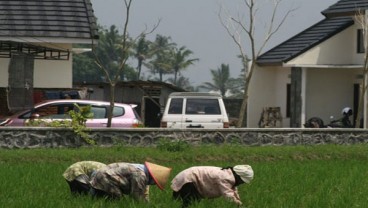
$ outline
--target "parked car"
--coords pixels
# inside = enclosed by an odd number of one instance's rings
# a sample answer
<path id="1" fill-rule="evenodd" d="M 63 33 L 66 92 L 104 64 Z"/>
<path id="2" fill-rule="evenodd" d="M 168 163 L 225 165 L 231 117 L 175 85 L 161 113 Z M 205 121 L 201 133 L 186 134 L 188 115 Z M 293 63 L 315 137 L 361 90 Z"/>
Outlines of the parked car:
<path id="1" fill-rule="evenodd" d="M 229 128 L 229 121 L 225 106 L 221 95 L 216 93 L 185 92 L 175 92 L 170 94 L 161 120 L 161 127 L 164 128 Z"/>
<path id="2" fill-rule="evenodd" d="M 0 126 L 26 126 L 26 122 L 30 119 L 42 119 L 42 121 L 49 122 L 57 120 L 71 120 L 68 112 L 72 110 L 76 110 L 76 103 L 79 107 L 90 105 L 91 107 L 91 111 L 93 114 L 93 118 L 87 119 L 86 126 L 90 128 L 97 127 L 106 127 L 108 119 L 107 117 L 107 113 L 110 106 L 110 102 L 98 101 L 87 100 L 71 99 L 62 99 L 58 100 L 47 100 L 37 104 L 31 109 L 17 113 L 1 121 Z M 137 127 L 142 124 L 141 120 L 139 116 L 135 110 L 136 105 L 125 104 L 121 103 L 115 103 L 114 106 L 113 115 L 111 125 L 111 127 L 117 127 L 128 128 Z"/>

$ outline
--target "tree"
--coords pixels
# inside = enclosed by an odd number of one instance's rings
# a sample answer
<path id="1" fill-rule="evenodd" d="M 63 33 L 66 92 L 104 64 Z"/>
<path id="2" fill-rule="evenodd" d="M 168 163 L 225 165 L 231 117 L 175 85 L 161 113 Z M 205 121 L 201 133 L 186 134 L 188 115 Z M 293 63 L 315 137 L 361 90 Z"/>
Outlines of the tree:
<path id="1" fill-rule="evenodd" d="M 94 48 L 94 52 L 87 52 L 80 54 L 75 55 L 73 59 L 73 79 L 80 81 L 105 81 L 104 77 L 106 77 L 104 73 L 95 62 L 96 57 L 93 55 L 96 55 L 101 65 L 105 66 L 109 73 L 112 74 L 118 70 L 118 63 L 120 63 L 122 58 L 121 55 L 120 45 L 122 37 L 114 24 L 109 29 L 105 29 L 100 26 L 99 37 L 99 44 Z M 124 80 L 125 79 L 130 80 L 135 78 L 135 73 L 134 69 L 130 66 L 126 65 L 126 69 L 118 75 L 120 80 Z"/>
<path id="2" fill-rule="evenodd" d="M 99 60 L 99 64 L 105 67 L 110 77 L 116 77 L 116 81 L 121 81 L 126 79 L 131 80 L 136 77 L 135 72 L 133 68 L 126 64 L 126 60 L 130 57 L 131 53 L 130 48 L 125 49 L 128 51 L 122 52 L 125 50 L 122 44 L 124 36 L 120 35 L 118 30 L 116 26 L 112 25 L 107 31 L 105 28 L 101 34 L 98 46 L 96 48 L 95 52 Z M 129 47 L 134 44 L 130 37 L 127 34 L 125 44 Z M 124 62 L 124 67 L 119 65 Z M 124 70 L 120 70 L 120 68 L 124 68 Z"/>
<path id="3" fill-rule="evenodd" d="M 364 108 L 364 98 L 367 97 L 368 81 L 368 14 L 365 12 L 359 10 L 355 16 L 357 23 L 361 26 L 363 47 L 364 47 L 364 58 L 362 72 L 363 77 L 362 82 L 361 90 L 359 97 L 358 110 L 356 115 L 355 126 L 357 128 L 361 127 L 360 126 L 361 115 Z M 364 127 L 362 128 L 366 128 L 367 124 L 367 116 L 368 115 L 364 116 Z"/>
<path id="4" fill-rule="evenodd" d="M 138 62 L 137 67 L 137 73 L 136 80 L 139 80 L 140 78 L 143 62 L 152 55 L 151 54 L 150 46 L 152 43 L 146 39 L 145 35 L 142 35 L 134 46 L 133 51 L 134 49 L 134 55 L 136 58 Z"/>
<path id="5" fill-rule="evenodd" d="M 212 69 L 210 70 L 212 77 L 212 81 L 214 82 L 206 82 L 199 86 L 199 88 L 202 88 L 208 90 L 220 91 L 220 94 L 225 97 L 228 90 L 231 89 L 231 82 L 230 73 L 230 69 L 228 64 L 221 64 L 221 66 L 217 68 L 217 70 Z"/>
<path id="6" fill-rule="evenodd" d="M 218 15 L 221 23 L 238 48 L 239 49 L 243 67 L 246 71 L 244 73 L 244 78 L 243 101 L 240 110 L 239 120 L 237 126 L 238 127 L 244 126 L 245 115 L 248 102 L 248 98 L 249 94 L 248 92 L 250 81 L 252 77 L 253 72 L 256 66 L 255 62 L 263 49 L 270 39 L 280 28 L 283 24 L 290 13 L 292 13 L 293 9 L 287 11 L 285 15 L 281 17 L 280 21 L 276 25 L 275 20 L 278 13 L 279 4 L 283 0 L 273 0 L 273 8 L 270 14 L 269 25 L 268 23 L 267 29 L 264 40 L 260 43 L 260 47 L 256 47 L 255 24 L 258 17 L 256 16 L 258 9 L 256 4 L 262 2 L 259 0 L 243 0 L 245 10 L 248 14 L 247 16 L 238 14 L 237 17 L 232 17 L 228 11 L 223 11 L 223 8 L 221 6 Z M 247 51 L 245 51 L 245 47 L 250 49 L 250 56 L 249 56 L 252 61 L 248 61 Z M 245 38 L 249 42 L 243 42 L 242 40 L 243 34 L 245 34 Z M 244 46 L 248 43 L 247 47 Z"/>
<path id="7" fill-rule="evenodd" d="M 125 8 L 125 17 L 122 34 L 119 43 L 116 47 L 118 47 L 120 51 L 116 54 L 118 57 L 116 64 L 117 68 L 111 68 L 111 63 L 107 63 L 100 59 L 97 53 L 96 49 L 95 44 L 91 43 L 94 46 L 92 51 L 94 52 L 96 62 L 100 69 L 102 70 L 106 77 L 107 82 L 110 84 L 110 108 L 108 111 L 108 120 L 107 127 L 111 127 L 112 113 L 114 108 L 115 96 L 115 87 L 117 82 L 121 79 L 120 75 L 127 69 L 127 64 L 126 64 L 134 44 L 139 38 L 143 36 L 153 32 L 157 27 L 160 21 L 155 25 L 151 31 L 144 30 L 139 36 L 134 39 L 131 39 L 128 34 L 128 28 L 130 15 L 130 11 L 133 0 L 124 0 Z M 111 42 L 106 43 L 111 45 Z"/>
<path id="8" fill-rule="evenodd" d="M 153 56 L 154 58 L 149 62 L 148 66 L 153 74 L 158 73 L 159 75 L 159 81 L 163 82 L 163 75 L 169 73 L 170 73 L 171 68 L 170 61 L 170 52 L 176 44 L 170 42 L 170 37 L 163 36 L 161 35 L 157 35 L 155 41 L 153 42 L 151 51 L 154 55 Z"/>
<path id="9" fill-rule="evenodd" d="M 194 62 L 200 60 L 197 58 L 189 59 L 189 56 L 193 54 L 193 52 L 185 47 L 186 46 L 183 46 L 178 49 L 179 48 L 175 48 L 169 52 L 171 52 L 171 63 L 174 73 L 174 83 L 176 86 L 177 82 L 177 77 L 179 73 L 180 75 L 180 71 L 185 69 L 189 66 L 193 64 Z"/>
<path id="10" fill-rule="evenodd" d="M 188 91 L 196 91 L 196 89 L 192 86 L 191 85 L 189 80 L 190 79 L 183 76 L 179 76 L 177 80 L 175 82 L 174 78 L 169 78 L 168 81 L 173 84 L 176 85 L 176 86 Z"/>

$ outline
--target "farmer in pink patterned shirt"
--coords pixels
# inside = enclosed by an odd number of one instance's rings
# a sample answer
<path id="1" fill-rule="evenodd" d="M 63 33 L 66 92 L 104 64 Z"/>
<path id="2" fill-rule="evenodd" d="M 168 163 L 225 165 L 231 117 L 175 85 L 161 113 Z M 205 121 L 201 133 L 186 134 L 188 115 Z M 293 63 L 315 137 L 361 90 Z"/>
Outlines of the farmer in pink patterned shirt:
<path id="1" fill-rule="evenodd" d="M 172 180 L 171 187 L 173 191 L 173 197 L 176 199 L 181 199 L 183 208 L 187 207 L 194 201 L 199 201 L 203 198 L 215 198 L 223 196 L 240 206 L 242 205 L 239 194 L 238 193 L 237 186 L 245 183 L 250 183 L 254 174 L 250 165 L 237 165 L 233 167 L 225 167 L 225 168 L 209 166 L 195 166 L 182 171 Z"/>

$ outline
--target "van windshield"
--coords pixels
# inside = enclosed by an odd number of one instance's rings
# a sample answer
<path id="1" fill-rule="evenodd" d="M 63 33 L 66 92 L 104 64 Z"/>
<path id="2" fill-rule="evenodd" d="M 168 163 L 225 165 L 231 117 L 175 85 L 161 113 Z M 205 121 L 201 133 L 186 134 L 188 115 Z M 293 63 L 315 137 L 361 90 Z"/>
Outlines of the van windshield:
<path id="1" fill-rule="evenodd" d="M 218 99 L 206 99 L 200 98 L 202 99 L 194 98 L 188 98 L 187 101 L 185 113 L 188 114 L 196 114 L 215 115 L 220 115 L 221 113 L 219 104 Z"/>

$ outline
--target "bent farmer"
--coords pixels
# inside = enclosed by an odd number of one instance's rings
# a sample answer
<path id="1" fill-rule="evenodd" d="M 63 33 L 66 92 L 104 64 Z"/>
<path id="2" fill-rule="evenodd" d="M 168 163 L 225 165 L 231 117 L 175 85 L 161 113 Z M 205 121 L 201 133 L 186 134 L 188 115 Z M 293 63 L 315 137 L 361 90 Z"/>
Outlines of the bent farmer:
<path id="1" fill-rule="evenodd" d="M 93 161 L 81 161 L 73 164 L 67 168 L 63 174 L 63 176 L 67 182 L 70 188 L 71 193 L 74 194 L 88 194 L 90 190 L 90 183 L 89 181 L 91 176 L 93 172 L 102 167 L 107 166 L 104 164 L 99 162 Z"/>
<path id="2" fill-rule="evenodd" d="M 98 170 L 92 178 L 91 183 L 92 188 L 91 191 L 92 195 L 96 197 L 113 198 L 120 198 L 124 195 L 131 195 L 134 199 L 139 200 L 149 201 L 149 185 L 156 185 L 162 190 L 163 190 L 168 180 L 172 168 L 169 168 L 148 162 L 143 163 L 145 164 L 120 163 L 116 163 L 110 164 L 103 168 Z"/>
<path id="3" fill-rule="evenodd" d="M 225 168 L 210 166 L 198 166 L 189 168 L 179 173 L 172 181 L 171 187 L 173 191 L 173 198 L 182 200 L 182 207 L 184 208 L 189 206 L 192 202 L 197 201 L 197 202 L 204 198 L 208 198 L 210 199 L 223 196 L 240 206 L 242 205 L 238 191 L 236 187 L 244 183 L 250 183 L 254 174 L 251 166 L 247 165 L 237 165 L 233 167 L 225 167 Z"/>

